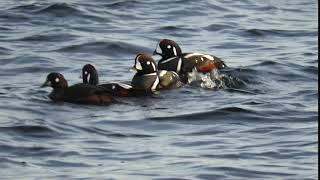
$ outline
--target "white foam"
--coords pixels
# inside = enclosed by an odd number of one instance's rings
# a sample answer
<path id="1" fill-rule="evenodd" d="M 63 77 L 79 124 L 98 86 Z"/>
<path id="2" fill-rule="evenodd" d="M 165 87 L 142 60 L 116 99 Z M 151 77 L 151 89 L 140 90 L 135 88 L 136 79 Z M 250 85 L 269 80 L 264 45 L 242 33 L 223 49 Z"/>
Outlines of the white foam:
<path id="1" fill-rule="evenodd" d="M 188 73 L 188 84 L 194 84 L 198 85 L 203 88 L 210 89 L 224 88 L 225 86 L 225 85 L 221 78 L 222 78 L 222 74 L 221 76 L 218 70 L 213 70 L 213 71 L 209 73 L 204 73 L 206 74 L 197 71 L 195 67 L 192 71 L 193 72 Z"/>

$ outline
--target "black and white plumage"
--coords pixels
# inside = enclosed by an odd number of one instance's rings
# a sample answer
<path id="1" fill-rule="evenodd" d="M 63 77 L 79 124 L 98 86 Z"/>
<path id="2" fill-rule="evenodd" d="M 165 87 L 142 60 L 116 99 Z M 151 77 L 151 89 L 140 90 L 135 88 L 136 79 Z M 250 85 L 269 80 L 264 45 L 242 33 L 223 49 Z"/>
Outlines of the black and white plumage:
<path id="1" fill-rule="evenodd" d="M 214 69 L 221 69 L 226 67 L 225 63 L 219 58 L 215 56 L 206 54 L 198 53 L 183 53 L 179 45 L 175 42 L 171 40 L 167 39 L 162 39 L 159 43 L 155 49 L 154 54 L 160 55 L 162 57 L 158 63 L 158 69 L 163 70 L 174 71 L 178 73 L 183 79 L 186 78 L 188 73 L 192 72 L 193 69 L 195 69 L 199 72 L 205 73 L 210 72 Z"/>
<path id="2" fill-rule="evenodd" d="M 131 84 L 134 89 L 139 89 L 144 90 L 150 92 L 154 92 L 158 90 L 165 89 L 169 89 L 176 88 L 181 86 L 179 82 L 180 82 L 179 76 L 172 72 L 164 71 L 158 71 L 157 65 L 153 58 L 149 55 L 141 53 L 137 55 L 135 59 L 135 63 L 133 67 L 137 72 L 134 76 L 132 80 Z"/>
<path id="3" fill-rule="evenodd" d="M 95 85 L 104 89 L 114 96 L 120 97 L 124 97 L 133 96 L 143 95 L 143 92 L 136 91 L 136 90 L 131 87 L 133 86 L 124 83 L 118 82 L 111 82 L 107 83 L 99 84 L 99 78 L 98 73 L 96 69 L 93 65 L 89 64 L 85 64 L 82 69 L 82 73 L 83 83 L 88 84 Z"/>

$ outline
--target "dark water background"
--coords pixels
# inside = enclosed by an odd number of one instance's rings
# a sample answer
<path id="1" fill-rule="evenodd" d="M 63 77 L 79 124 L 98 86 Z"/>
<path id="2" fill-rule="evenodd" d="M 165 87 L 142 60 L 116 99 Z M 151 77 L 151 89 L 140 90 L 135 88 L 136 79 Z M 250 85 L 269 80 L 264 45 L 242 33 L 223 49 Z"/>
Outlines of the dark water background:
<path id="1" fill-rule="evenodd" d="M 297 0 L 288 1 L 270 0 L 266 1 L 246 0 L 239 1 L 225 0 L 127 0 L 93 1 L 70 0 L 64 1 L 0 0 L 0 179 L 7 179 L 233 179 L 318 179 L 318 40 L 318 2 L 314 0 L 307 1 Z M 221 73 L 231 77 L 228 87 L 220 90 L 209 90 L 191 86 L 176 90 L 163 92 L 155 97 L 123 99 L 123 103 L 105 107 L 52 103 L 46 96 L 52 90 L 39 88 L 48 73 L 54 71 L 63 73 L 71 84 L 79 82 L 80 68 L 88 62 L 97 66 L 103 82 L 114 80 L 130 80 L 134 73 L 127 70 L 133 63 L 134 58 L 138 52 L 151 53 L 161 38 L 173 39 L 180 44 L 184 52 L 195 51 L 213 54 L 224 59 L 230 68 Z"/>

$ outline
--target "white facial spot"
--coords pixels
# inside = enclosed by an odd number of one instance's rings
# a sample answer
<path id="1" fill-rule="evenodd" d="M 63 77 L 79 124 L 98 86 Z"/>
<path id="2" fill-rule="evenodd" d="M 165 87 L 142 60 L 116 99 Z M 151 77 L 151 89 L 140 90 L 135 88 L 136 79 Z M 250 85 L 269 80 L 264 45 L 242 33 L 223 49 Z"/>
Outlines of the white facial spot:
<path id="1" fill-rule="evenodd" d="M 170 78 L 171 82 L 173 79 L 171 76 Z"/>
<path id="2" fill-rule="evenodd" d="M 198 59 L 196 59 L 195 62 L 198 63 Z"/>
<path id="3" fill-rule="evenodd" d="M 147 61 L 147 65 L 150 65 L 150 61 Z"/>
<path id="4" fill-rule="evenodd" d="M 170 49 L 171 49 L 171 45 L 168 45 L 167 48 Z"/>
<path id="5" fill-rule="evenodd" d="M 55 78 L 55 82 L 57 83 L 61 80 L 59 78 Z"/>
<path id="6" fill-rule="evenodd" d="M 112 87 L 112 89 L 115 89 L 116 88 L 114 84 Z"/>
<path id="7" fill-rule="evenodd" d="M 201 57 L 201 61 L 204 61 L 204 59 L 205 58 Z"/>
<path id="8" fill-rule="evenodd" d="M 88 73 L 89 72 L 85 71 L 84 74 L 87 75 Z"/>

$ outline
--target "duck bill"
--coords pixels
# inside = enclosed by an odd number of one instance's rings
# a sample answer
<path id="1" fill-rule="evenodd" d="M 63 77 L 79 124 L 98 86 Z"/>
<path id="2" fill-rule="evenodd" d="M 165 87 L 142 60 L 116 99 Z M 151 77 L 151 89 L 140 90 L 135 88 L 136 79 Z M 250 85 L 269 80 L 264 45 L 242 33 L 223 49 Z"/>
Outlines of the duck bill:
<path id="1" fill-rule="evenodd" d="M 51 86 L 51 82 L 47 80 L 47 81 L 44 82 L 40 87 L 42 88 Z"/>
<path id="2" fill-rule="evenodd" d="M 129 71 L 133 72 L 137 72 L 137 68 L 134 66 L 130 68 L 129 67 Z"/>
<path id="3" fill-rule="evenodd" d="M 162 51 L 160 47 L 159 48 L 159 44 L 158 44 L 155 49 L 153 53 L 153 55 L 158 55 L 162 56 Z"/>
<path id="4" fill-rule="evenodd" d="M 162 56 L 162 54 L 158 52 L 157 53 L 157 48 L 155 51 L 154 49 L 153 55 L 158 55 Z"/>

